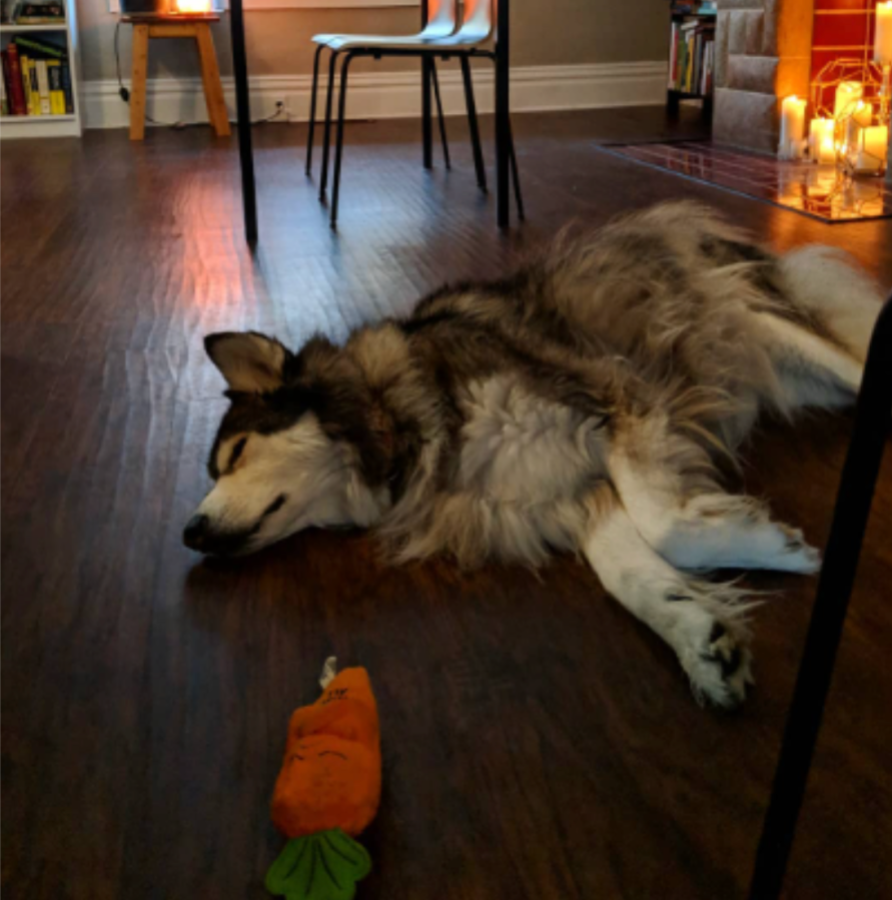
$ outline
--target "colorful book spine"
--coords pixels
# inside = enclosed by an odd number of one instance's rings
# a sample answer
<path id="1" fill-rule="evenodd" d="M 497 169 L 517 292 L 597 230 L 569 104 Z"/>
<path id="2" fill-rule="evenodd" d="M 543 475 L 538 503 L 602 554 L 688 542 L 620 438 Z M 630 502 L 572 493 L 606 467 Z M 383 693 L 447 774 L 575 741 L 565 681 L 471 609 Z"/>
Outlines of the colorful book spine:
<path id="1" fill-rule="evenodd" d="M 40 99 L 40 111 L 41 115 L 51 115 L 51 106 L 49 77 L 47 64 L 45 60 L 38 60 L 36 64 L 37 74 L 38 91 Z"/>
<path id="2" fill-rule="evenodd" d="M 47 62 L 49 79 L 51 110 L 51 115 L 64 115 L 66 106 L 64 92 L 62 87 L 61 70 L 61 64 L 59 60 L 51 60 Z"/>
<path id="3" fill-rule="evenodd" d="M 21 67 L 17 49 L 14 44 L 10 44 L 6 49 L 7 71 L 7 79 L 10 96 L 9 98 L 12 115 L 27 115 L 25 101 Z"/>
<path id="4" fill-rule="evenodd" d="M 65 113 L 71 115 L 75 112 L 70 68 L 67 61 L 62 63 L 61 70 L 62 87 L 65 100 Z"/>
<path id="5" fill-rule="evenodd" d="M 0 115 L 5 116 L 9 114 L 8 99 L 7 95 L 5 73 L 0 76 Z"/>
<path id="6" fill-rule="evenodd" d="M 25 106 L 27 115 L 32 115 L 33 103 L 31 92 L 31 84 L 29 75 L 31 61 L 29 57 L 20 53 L 19 59 Z"/>
<path id="7" fill-rule="evenodd" d="M 678 25 L 674 21 L 671 25 L 670 38 L 669 82 L 668 85 L 670 89 L 674 89 L 676 85 L 678 52 Z"/>
<path id="8" fill-rule="evenodd" d="M 49 41 L 20 35 L 17 35 L 14 40 L 21 54 L 27 53 L 32 56 L 39 57 L 44 57 L 62 60 L 67 58 L 67 51 L 62 47 Z"/>
<path id="9" fill-rule="evenodd" d="M 37 75 L 37 61 L 32 59 L 29 62 L 29 70 L 26 74 L 30 82 L 31 105 L 29 111 L 29 115 L 37 116 L 41 115 L 41 108 Z M 26 76 L 23 71 L 23 80 Z"/>

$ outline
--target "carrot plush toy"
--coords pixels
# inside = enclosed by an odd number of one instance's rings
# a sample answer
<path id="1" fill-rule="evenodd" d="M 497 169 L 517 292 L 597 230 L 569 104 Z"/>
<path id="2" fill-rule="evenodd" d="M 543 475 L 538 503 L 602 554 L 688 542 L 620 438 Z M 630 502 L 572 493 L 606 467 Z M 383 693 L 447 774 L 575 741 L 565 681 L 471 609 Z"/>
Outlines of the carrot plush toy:
<path id="1" fill-rule="evenodd" d="M 354 840 L 374 818 L 379 805 L 381 785 L 381 760 L 377 706 L 365 668 L 350 668 L 336 674 L 336 659 L 328 659 L 320 681 L 324 692 L 314 704 L 297 709 L 291 716 L 284 760 L 275 786 L 271 809 L 273 824 L 290 839 L 266 875 L 267 891 L 290 900 L 352 900 L 357 882 L 367 875 L 372 865 L 367 850 Z"/>

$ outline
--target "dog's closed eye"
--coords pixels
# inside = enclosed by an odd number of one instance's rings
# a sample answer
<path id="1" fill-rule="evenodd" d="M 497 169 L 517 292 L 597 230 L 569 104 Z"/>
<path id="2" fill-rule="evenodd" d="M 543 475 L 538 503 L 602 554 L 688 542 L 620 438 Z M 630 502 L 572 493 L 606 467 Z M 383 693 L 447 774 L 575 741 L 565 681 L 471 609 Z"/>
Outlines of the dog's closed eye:
<path id="1" fill-rule="evenodd" d="M 266 509 L 263 514 L 264 518 L 276 512 L 285 504 L 287 497 L 285 494 L 280 494 Z"/>
<path id="2" fill-rule="evenodd" d="M 247 437 L 244 437 L 237 441 L 232 450 L 228 464 L 227 470 L 232 470 L 244 451 L 247 441 Z"/>

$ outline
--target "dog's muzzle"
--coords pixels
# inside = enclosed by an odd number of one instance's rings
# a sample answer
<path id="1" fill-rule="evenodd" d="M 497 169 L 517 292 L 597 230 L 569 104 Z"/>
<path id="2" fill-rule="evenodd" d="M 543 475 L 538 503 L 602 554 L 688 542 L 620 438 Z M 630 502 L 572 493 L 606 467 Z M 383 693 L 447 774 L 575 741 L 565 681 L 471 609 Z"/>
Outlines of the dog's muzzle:
<path id="1" fill-rule="evenodd" d="M 186 524 L 183 534 L 183 541 L 186 547 L 201 553 L 223 556 L 233 555 L 243 550 L 249 539 L 256 530 L 252 530 L 240 532 L 226 532 L 214 531 L 208 516 L 201 514 L 195 514 Z"/>

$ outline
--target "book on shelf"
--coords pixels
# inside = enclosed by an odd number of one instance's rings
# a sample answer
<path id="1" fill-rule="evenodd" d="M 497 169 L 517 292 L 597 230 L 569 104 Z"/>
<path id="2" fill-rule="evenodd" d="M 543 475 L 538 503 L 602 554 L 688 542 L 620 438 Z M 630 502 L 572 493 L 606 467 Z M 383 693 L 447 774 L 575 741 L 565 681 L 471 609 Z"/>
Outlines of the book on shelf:
<path id="1" fill-rule="evenodd" d="M 20 62 L 17 49 L 12 42 L 3 52 L 3 63 L 4 73 L 7 85 L 10 114 L 14 116 L 21 116 L 27 114 Z"/>
<path id="2" fill-rule="evenodd" d="M 30 91 L 30 101 L 28 109 L 28 114 L 34 116 L 40 115 L 40 102 L 37 78 L 36 60 L 29 59 L 28 71 L 22 71 L 23 83 L 26 83 Z"/>
<path id="3" fill-rule="evenodd" d="M 23 2 L 19 8 L 14 20 L 16 24 L 65 24 L 65 10 L 64 3 L 59 0 L 47 0 L 47 2 Z"/>
<path id="4" fill-rule="evenodd" d="M 70 68 L 66 60 L 61 67 L 61 76 L 65 105 L 65 113 L 70 115 L 75 113 L 74 102 Z"/>
<path id="5" fill-rule="evenodd" d="M 62 60 L 67 58 L 67 49 L 49 41 L 25 35 L 18 35 L 14 38 L 20 54 L 26 54 L 33 58 L 40 58 L 55 59 Z"/>
<path id="6" fill-rule="evenodd" d="M 37 72 L 37 76 L 38 92 L 40 100 L 40 115 L 50 115 L 51 111 L 49 78 L 46 60 L 38 60 L 36 64 Z"/>
<path id="7" fill-rule="evenodd" d="M 9 114 L 8 100 L 6 88 L 6 81 L 5 76 L 0 78 L 0 116 L 5 116 Z"/>
<path id="8" fill-rule="evenodd" d="M 714 61 L 715 24 L 695 17 L 682 20 L 672 22 L 670 39 L 669 90 L 683 93 L 707 96 L 711 92 Z"/>
<path id="9" fill-rule="evenodd" d="M 64 48 L 48 41 L 17 35 L 3 52 L 3 63 L 4 85 L 7 96 L 7 108 L 3 115 L 28 116 L 47 116 L 70 115 L 75 113 L 71 74 L 68 57 Z"/>
<path id="10" fill-rule="evenodd" d="M 66 111 L 66 103 L 65 96 L 62 85 L 61 72 L 61 62 L 58 60 L 48 60 L 47 65 L 49 81 L 51 115 L 64 115 Z"/>
<path id="11" fill-rule="evenodd" d="M 694 2 L 694 0 L 674 0 L 671 4 L 671 14 L 674 16 L 686 16 L 690 15 L 699 16 L 715 16 L 717 13 L 717 4 L 712 0 L 701 0 L 701 2 Z"/>
<path id="12" fill-rule="evenodd" d="M 19 58 L 19 62 L 26 114 L 32 114 L 33 108 L 33 103 L 31 90 L 30 67 L 31 61 L 28 56 L 20 53 Z"/>

